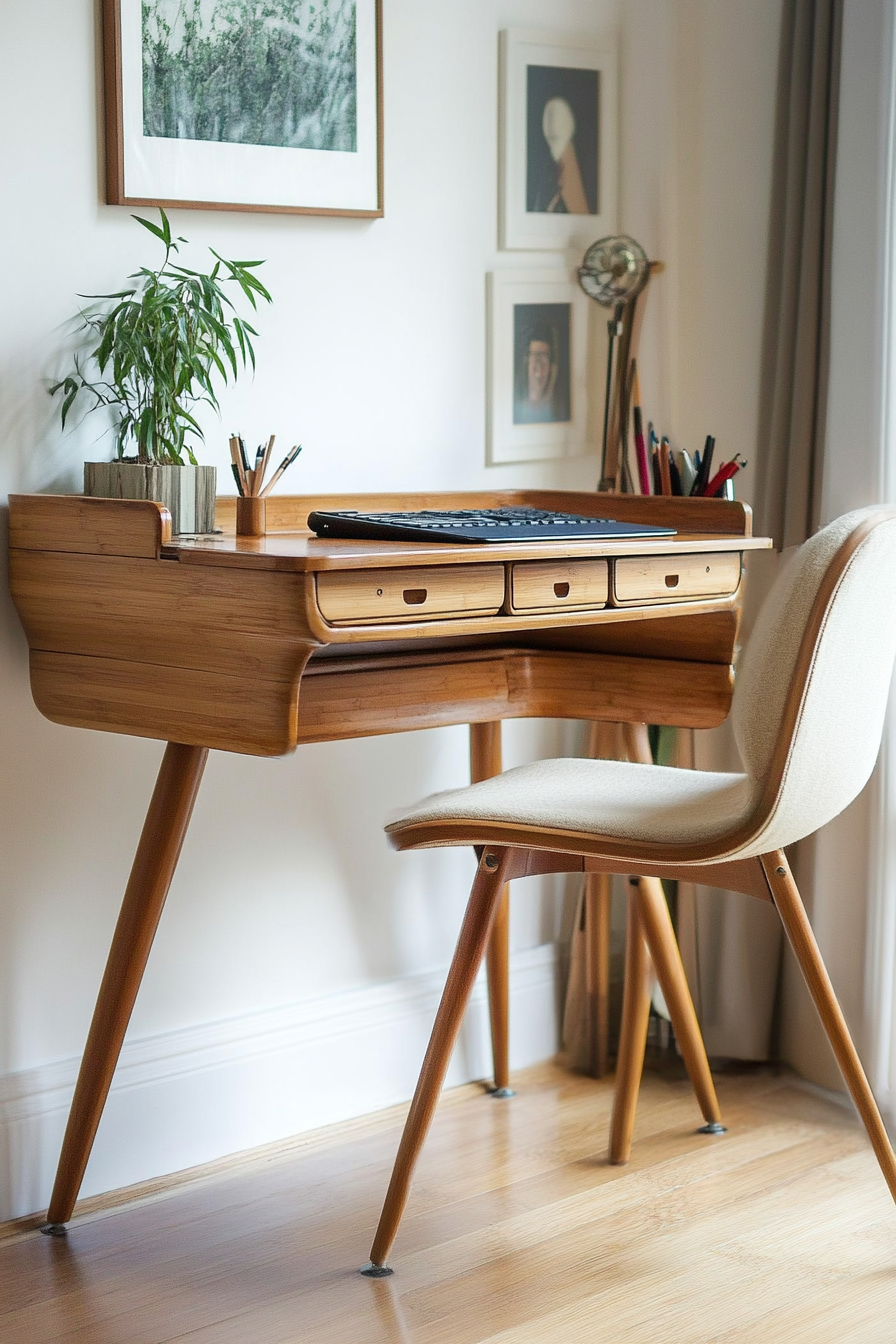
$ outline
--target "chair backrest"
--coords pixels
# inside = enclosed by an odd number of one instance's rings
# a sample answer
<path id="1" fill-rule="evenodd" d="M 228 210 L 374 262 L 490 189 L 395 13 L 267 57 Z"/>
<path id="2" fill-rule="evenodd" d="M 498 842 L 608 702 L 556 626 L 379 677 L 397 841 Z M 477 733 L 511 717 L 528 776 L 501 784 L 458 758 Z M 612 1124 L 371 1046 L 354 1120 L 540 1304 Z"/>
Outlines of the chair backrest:
<path id="1" fill-rule="evenodd" d="M 777 849 L 813 833 L 849 805 L 870 777 L 878 754 L 896 649 L 896 511 L 874 508 L 843 515 L 811 538 L 786 563 L 761 611 L 737 676 L 732 712 L 736 740 L 745 768 L 756 788 L 760 829 L 750 844 L 751 853 Z"/>

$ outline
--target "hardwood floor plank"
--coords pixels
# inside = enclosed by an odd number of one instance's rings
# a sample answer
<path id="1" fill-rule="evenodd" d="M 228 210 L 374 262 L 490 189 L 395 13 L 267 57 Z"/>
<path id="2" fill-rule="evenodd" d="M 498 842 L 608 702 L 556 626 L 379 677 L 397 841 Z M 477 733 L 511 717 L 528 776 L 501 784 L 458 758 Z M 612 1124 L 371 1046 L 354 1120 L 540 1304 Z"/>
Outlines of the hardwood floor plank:
<path id="1" fill-rule="evenodd" d="M 376 1282 L 358 1276 L 376 1222 L 403 1116 L 396 1111 L 334 1139 L 247 1159 L 116 1211 L 77 1217 L 65 1242 L 26 1234 L 0 1244 L 0 1341 L 4 1344 L 457 1344 L 557 1344 L 595 1337 L 642 1344 L 893 1344 L 896 1303 L 896 1213 L 863 1134 L 848 1112 L 769 1072 L 716 1079 L 729 1134 L 713 1140 L 694 1133 L 699 1120 L 687 1083 L 653 1075 L 644 1079 L 631 1165 L 619 1169 L 605 1161 L 613 1082 L 577 1077 L 550 1065 L 519 1075 L 514 1102 L 500 1104 L 470 1088 L 444 1098 L 394 1252 L 395 1278 Z"/>

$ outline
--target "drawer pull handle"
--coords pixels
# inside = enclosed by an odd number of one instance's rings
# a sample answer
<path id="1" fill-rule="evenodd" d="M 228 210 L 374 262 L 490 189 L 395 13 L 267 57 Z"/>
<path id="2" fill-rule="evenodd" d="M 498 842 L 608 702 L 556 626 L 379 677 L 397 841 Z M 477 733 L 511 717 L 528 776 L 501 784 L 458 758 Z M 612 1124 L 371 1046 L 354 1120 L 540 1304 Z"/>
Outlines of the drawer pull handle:
<path id="1" fill-rule="evenodd" d="M 568 582 L 558 582 L 553 585 L 554 594 L 559 598 L 566 598 L 569 594 L 570 590 L 570 586 Z"/>
<path id="2" fill-rule="evenodd" d="M 411 605 L 421 605 L 425 603 L 427 596 L 427 589 L 423 588 L 417 589 L 407 589 L 403 591 L 403 599 L 406 604 Z"/>
<path id="3" fill-rule="evenodd" d="M 679 583 L 679 574 L 671 574 L 665 576 L 665 586 L 670 589 L 676 588 Z"/>

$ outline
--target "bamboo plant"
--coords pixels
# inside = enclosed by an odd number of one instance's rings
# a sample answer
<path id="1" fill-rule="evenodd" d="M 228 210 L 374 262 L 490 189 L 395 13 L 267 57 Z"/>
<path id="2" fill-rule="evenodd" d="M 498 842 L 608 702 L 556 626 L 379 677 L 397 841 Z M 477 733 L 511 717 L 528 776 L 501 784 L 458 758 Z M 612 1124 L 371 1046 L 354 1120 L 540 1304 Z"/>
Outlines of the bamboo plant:
<path id="1" fill-rule="evenodd" d="M 225 286 L 240 291 L 254 310 L 260 300 L 271 303 L 271 295 L 255 274 L 262 261 L 228 261 L 210 248 L 215 263 L 209 272 L 193 270 L 177 262 L 182 237 L 173 238 L 166 212 L 160 209 L 160 224 L 136 215 L 132 217 L 159 240 L 166 250 L 159 269 L 141 267 L 128 278 L 135 283 L 113 294 L 84 296 L 95 301 L 79 315 L 86 349 L 75 356 L 73 371 L 50 388 L 52 396 L 62 392 L 61 417 L 63 427 L 76 399 L 85 392 L 94 398 L 89 410 L 108 406 L 115 416 L 115 453 L 120 460 L 129 448 L 135 448 L 137 462 L 178 465 L 197 462 L 187 437 L 204 438 L 193 410 L 202 402 L 219 411 L 216 378 L 226 385 L 242 368 L 255 367 L 254 327 L 238 314 Z"/>

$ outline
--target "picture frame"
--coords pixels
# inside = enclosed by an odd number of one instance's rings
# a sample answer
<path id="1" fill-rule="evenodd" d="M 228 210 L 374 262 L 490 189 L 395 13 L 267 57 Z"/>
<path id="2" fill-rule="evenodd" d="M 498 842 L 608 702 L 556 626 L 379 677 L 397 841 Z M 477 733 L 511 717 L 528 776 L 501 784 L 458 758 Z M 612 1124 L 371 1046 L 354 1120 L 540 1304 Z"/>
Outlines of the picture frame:
<path id="1" fill-rule="evenodd" d="M 507 29 L 500 34 L 500 154 L 499 241 L 502 249 L 560 250 L 572 245 L 581 246 L 616 231 L 618 161 L 618 92 L 616 43 L 610 37 L 602 41 L 528 29 Z"/>
<path id="2" fill-rule="evenodd" d="M 588 300 L 563 269 L 498 270 L 489 274 L 487 289 L 488 333 L 487 464 L 494 465 L 552 459 L 594 452 L 594 444 L 588 443 Z"/>
<path id="3" fill-rule="evenodd" d="M 325 7 L 313 0 L 281 0 L 283 16 L 256 17 L 257 6 L 216 0 L 103 0 L 106 196 L 109 204 L 376 218 L 383 215 L 382 0 L 332 0 Z"/>

